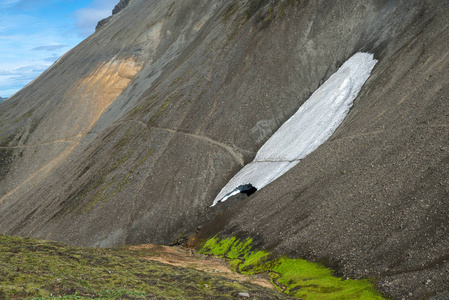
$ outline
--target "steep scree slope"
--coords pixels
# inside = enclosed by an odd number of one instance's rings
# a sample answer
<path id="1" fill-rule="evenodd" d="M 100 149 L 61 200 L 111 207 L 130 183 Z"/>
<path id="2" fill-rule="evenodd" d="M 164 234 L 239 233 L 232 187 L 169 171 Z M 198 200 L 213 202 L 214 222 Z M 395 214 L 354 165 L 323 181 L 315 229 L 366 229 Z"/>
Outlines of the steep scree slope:
<path id="1" fill-rule="evenodd" d="M 56 240 L 78 245 L 108 246 L 142 242 L 166 243 L 211 221 L 204 232 L 256 236 L 260 247 L 272 247 L 282 253 L 327 261 L 346 276 L 380 278 L 379 287 L 391 297 L 423 297 L 447 291 L 448 221 L 449 176 L 448 165 L 448 1 L 395 1 L 381 0 L 359 1 L 277 1 L 263 0 L 229 1 L 190 0 L 181 1 L 134 0 L 94 34 L 64 56 L 42 75 L 0 106 L 0 232 Z M 243 165 L 251 161 L 259 148 L 344 61 L 358 51 L 374 53 L 379 62 L 355 102 L 355 106 L 332 138 L 285 175 L 225 213 L 230 204 L 212 209 L 210 205 L 220 190 Z M 217 213 L 222 213 L 219 220 L 212 221 Z"/>

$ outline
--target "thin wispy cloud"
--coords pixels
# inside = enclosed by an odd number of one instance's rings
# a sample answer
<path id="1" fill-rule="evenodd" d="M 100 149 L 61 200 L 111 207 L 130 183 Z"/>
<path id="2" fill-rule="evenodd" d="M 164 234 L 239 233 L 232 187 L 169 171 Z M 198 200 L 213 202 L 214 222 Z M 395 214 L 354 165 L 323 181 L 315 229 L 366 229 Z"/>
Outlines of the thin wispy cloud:
<path id="1" fill-rule="evenodd" d="M 56 55 L 42 59 L 46 62 L 48 62 L 52 63 L 59 59 L 61 57 L 59 56 Z"/>
<path id="2" fill-rule="evenodd" d="M 49 67 L 62 55 L 80 42 L 95 30 L 96 23 L 101 19 L 110 15 L 114 6 L 120 0 L 0 0 L 0 45 L 0 97 L 9 97 L 26 85 Z"/>
<path id="3" fill-rule="evenodd" d="M 61 55 L 71 47 L 63 45 L 57 43 L 58 38 L 54 36 L 54 32 L 50 30 L 39 33 L 33 33 L 21 35 L 0 36 L 0 74 L 3 75 L 0 79 L 0 97 L 10 96 L 27 84 L 44 71 Z M 77 43 L 72 38 L 67 41 Z M 49 59 L 51 56 L 54 60 L 52 61 Z"/>
<path id="4" fill-rule="evenodd" d="M 49 45 L 45 46 L 42 46 L 36 47 L 30 50 L 35 51 L 51 51 L 60 49 L 68 47 L 68 45 Z"/>
<path id="5" fill-rule="evenodd" d="M 1 9 L 8 8 L 13 6 L 19 2 L 21 1 L 19 0 L 1 0 L 0 3 L 0 7 Z"/>

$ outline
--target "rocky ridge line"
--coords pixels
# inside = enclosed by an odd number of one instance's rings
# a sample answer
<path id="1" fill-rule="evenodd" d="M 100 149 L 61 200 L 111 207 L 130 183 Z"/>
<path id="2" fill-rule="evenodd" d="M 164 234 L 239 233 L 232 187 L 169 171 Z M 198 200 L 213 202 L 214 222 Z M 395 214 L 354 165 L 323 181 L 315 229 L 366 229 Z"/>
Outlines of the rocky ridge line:
<path id="1" fill-rule="evenodd" d="M 130 0 L 120 0 L 120 2 L 116 5 L 112 11 L 112 15 L 104 19 L 100 20 L 97 24 L 95 31 L 97 31 L 100 29 L 110 21 L 114 15 L 115 15 L 125 8 L 130 2 Z"/>

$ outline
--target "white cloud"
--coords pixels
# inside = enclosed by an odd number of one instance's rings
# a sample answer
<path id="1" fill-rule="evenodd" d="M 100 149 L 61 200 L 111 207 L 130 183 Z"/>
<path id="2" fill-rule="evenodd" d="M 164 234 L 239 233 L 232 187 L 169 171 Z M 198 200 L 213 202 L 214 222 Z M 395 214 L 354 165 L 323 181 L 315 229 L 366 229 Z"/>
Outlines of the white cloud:
<path id="1" fill-rule="evenodd" d="M 58 12 L 64 4 L 79 0 L 0 0 L 0 9 L 5 9 L 0 26 L 0 97 L 9 97 L 38 76 L 62 55 L 94 31 L 98 21 L 112 14 L 112 10 L 119 0 L 92 0 L 87 7 L 76 12 L 68 11 Z M 53 11 L 51 7 L 58 8 Z"/>
<path id="2" fill-rule="evenodd" d="M 118 0 L 95 0 L 86 8 L 81 9 L 75 12 L 76 24 L 80 35 L 85 36 L 89 35 L 93 33 L 98 22 L 99 21 L 111 15 L 112 14 L 112 10 L 118 2 Z"/>
<path id="3" fill-rule="evenodd" d="M 80 41 L 69 38 L 63 38 L 52 30 L 47 30 L 42 32 L 30 34 L 4 35 L 0 35 L 0 97 L 8 97 L 12 95 L 38 76 L 72 46 L 64 46 L 61 42 L 67 45 L 74 45 Z"/>
<path id="4" fill-rule="evenodd" d="M 8 97 L 15 93 L 47 69 L 55 60 L 50 61 L 45 59 L 33 60 L 19 62 L 15 61 L 9 64 L 3 64 L 0 70 L 0 85 L 1 97 Z M 20 64 L 15 66 L 16 63 L 20 63 Z M 54 59 L 56 60 L 59 56 Z"/>
<path id="5" fill-rule="evenodd" d="M 19 0 L 1 0 L 0 3 L 0 8 L 3 9 L 8 8 L 13 6 L 19 2 L 21 1 Z"/>

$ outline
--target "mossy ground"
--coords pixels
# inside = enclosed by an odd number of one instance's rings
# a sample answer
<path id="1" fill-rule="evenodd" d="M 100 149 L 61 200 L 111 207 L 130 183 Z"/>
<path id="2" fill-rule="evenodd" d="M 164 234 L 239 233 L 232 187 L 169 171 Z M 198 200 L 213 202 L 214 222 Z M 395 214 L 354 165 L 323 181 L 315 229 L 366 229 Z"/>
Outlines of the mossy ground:
<path id="1" fill-rule="evenodd" d="M 210 273 L 198 271 L 194 269 L 171 266 L 143 258 L 155 255 L 155 250 L 144 248 L 137 250 L 124 247 L 107 249 L 97 248 L 81 248 L 69 246 L 59 243 L 0 235 L 0 299 L 135 299 L 227 299 L 232 298 L 240 292 L 246 292 L 258 299 L 283 299 L 283 295 L 275 291 L 246 282 L 233 280 Z"/>
<path id="2" fill-rule="evenodd" d="M 221 239 L 217 237 L 213 237 L 205 242 L 201 247 L 198 253 L 214 255 L 227 258 L 230 264 L 239 272 L 246 274 L 252 274 L 265 273 L 269 275 L 273 283 L 287 295 L 304 299 L 385 299 L 373 287 L 373 281 L 369 279 L 357 280 L 346 280 L 333 276 L 333 271 L 319 264 L 310 262 L 300 259 L 292 259 L 284 256 L 276 257 L 265 251 L 252 250 L 252 239 L 248 239 L 241 241 L 234 237 L 225 239 Z"/>

